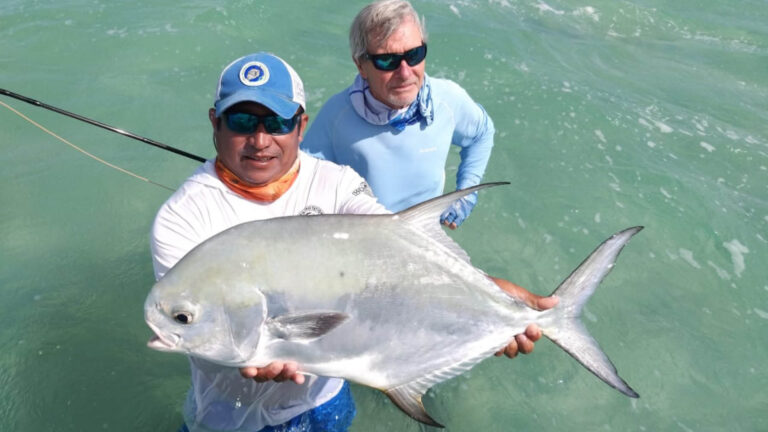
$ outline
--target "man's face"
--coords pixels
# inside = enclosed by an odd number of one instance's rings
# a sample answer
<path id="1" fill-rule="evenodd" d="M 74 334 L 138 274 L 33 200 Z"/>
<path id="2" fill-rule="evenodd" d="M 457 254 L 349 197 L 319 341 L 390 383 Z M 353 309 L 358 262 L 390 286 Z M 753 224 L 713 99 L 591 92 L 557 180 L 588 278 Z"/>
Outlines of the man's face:
<path id="1" fill-rule="evenodd" d="M 217 154 L 222 163 L 240 179 L 253 185 L 262 186 L 277 180 L 290 170 L 296 160 L 301 136 L 306 127 L 308 119 L 308 115 L 302 115 L 295 129 L 284 135 L 271 135 L 266 133 L 263 124 L 259 124 L 255 132 L 250 134 L 242 134 L 230 130 L 225 119 L 226 113 L 222 115 L 220 122 L 215 116 L 215 110 L 211 109 L 209 115 L 213 128 Z M 259 115 L 275 115 L 272 111 L 262 105 L 250 102 L 245 102 L 234 105 L 226 112 L 241 112 Z"/>
<path id="2" fill-rule="evenodd" d="M 399 67 L 393 71 L 382 71 L 375 68 L 370 60 L 364 59 L 357 64 L 360 75 L 367 80 L 372 94 L 376 99 L 392 108 L 397 109 L 407 107 L 415 100 L 422 85 L 424 77 L 425 61 L 410 67 L 405 61 L 401 61 Z M 376 37 L 368 47 L 368 54 L 377 54 L 392 53 L 401 54 L 422 44 L 422 37 L 420 29 L 411 18 L 407 18 L 389 38 L 384 41 L 376 41 Z"/>

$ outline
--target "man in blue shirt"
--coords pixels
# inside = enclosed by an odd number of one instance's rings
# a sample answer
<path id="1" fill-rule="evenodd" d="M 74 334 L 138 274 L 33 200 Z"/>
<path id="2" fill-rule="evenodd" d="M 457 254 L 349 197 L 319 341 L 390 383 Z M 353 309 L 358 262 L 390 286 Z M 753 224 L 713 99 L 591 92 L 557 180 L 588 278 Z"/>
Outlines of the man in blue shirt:
<path id="1" fill-rule="evenodd" d="M 359 13 L 351 26 L 350 41 L 352 56 L 359 72 L 352 86 L 330 98 L 318 114 L 301 146 L 311 154 L 352 167 L 367 180 L 381 203 L 393 213 L 442 194 L 445 182 L 445 165 L 451 143 L 461 148 L 461 161 L 457 175 L 457 190 L 480 184 L 493 146 L 494 126 L 489 116 L 459 85 L 449 80 L 429 77 L 425 72 L 425 58 L 427 53 L 426 34 L 419 17 L 407 1 L 391 0 L 372 3 Z M 476 203 L 477 195 L 473 194 L 459 201 L 442 215 L 441 222 L 455 228 L 463 222 Z"/>
<path id="2" fill-rule="evenodd" d="M 390 211 L 397 212 L 443 193 L 446 161 L 451 143 L 459 146 L 461 159 L 457 174 L 457 190 L 471 187 L 481 182 L 493 145 L 494 127 L 490 117 L 459 85 L 449 80 L 429 77 L 425 72 L 425 60 L 427 52 L 427 35 L 421 19 L 409 3 L 403 0 L 383 0 L 369 4 L 358 13 L 350 29 L 350 45 L 352 56 L 359 73 L 352 85 L 329 99 L 321 109 L 301 144 L 303 149 L 314 156 L 350 166 L 365 178 L 380 202 Z M 454 230 L 467 218 L 477 201 L 476 192 L 455 202 L 441 215 L 441 223 Z M 556 298 L 538 296 L 506 280 L 492 278 L 501 288 L 537 309 L 548 309 L 558 303 Z M 540 334 L 538 326 L 532 325 L 502 352 L 513 358 L 518 352 L 529 353 Z"/>

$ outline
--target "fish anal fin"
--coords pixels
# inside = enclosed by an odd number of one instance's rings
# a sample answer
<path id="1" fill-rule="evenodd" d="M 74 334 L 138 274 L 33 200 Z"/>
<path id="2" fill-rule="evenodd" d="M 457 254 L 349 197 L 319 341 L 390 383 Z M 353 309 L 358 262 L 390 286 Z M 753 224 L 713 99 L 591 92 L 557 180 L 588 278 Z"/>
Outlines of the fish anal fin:
<path id="1" fill-rule="evenodd" d="M 422 393 L 419 385 L 406 384 L 384 391 L 384 392 L 394 404 L 410 417 L 420 422 L 433 427 L 444 428 L 444 426 L 434 420 L 425 410 L 422 401 Z"/>
<path id="2" fill-rule="evenodd" d="M 314 312 L 312 313 L 290 314 L 277 316 L 269 319 L 267 325 L 272 335 L 277 338 L 292 341 L 316 339 L 328 333 L 349 319 L 349 315 L 338 312 Z"/>
<path id="3" fill-rule="evenodd" d="M 443 428 L 441 424 L 438 423 L 427 414 L 422 403 L 422 397 L 431 387 L 467 371 L 480 361 L 490 356 L 498 350 L 494 347 L 483 351 L 474 356 L 466 358 L 454 364 L 446 366 L 442 368 L 434 370 L 429 373 L 414 380 L 383 391 L 402 411 L 412 418 L 418 421 L 431 426 Z M 488 344 L 483 342 L 479 342 L 480 347 Z"/>

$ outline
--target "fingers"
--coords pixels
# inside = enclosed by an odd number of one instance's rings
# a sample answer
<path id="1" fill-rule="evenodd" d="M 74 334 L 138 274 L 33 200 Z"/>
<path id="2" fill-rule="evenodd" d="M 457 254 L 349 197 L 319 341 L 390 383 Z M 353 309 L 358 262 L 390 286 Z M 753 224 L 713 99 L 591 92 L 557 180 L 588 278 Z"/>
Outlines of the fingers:
<path id="1" fill-rule="evenodd" d="M 546 310 L 556 306 L 559 302 L 559 298 L 556 296 L 543 297 L 530 292 L 524 288 L 505 279 L 489 276 L 501 289 L 510 295 L 526 303 L 528 306 L 538 310 Z"/>
<path id="2" fill-rule="evenodd" d="M 500 356 L 505 355 L 509 358 L 515 358 L 519 353 L 526 354 L 531 354 L 534 350 L 534 343 L 540 339 L 542 335 L 540 328 L 536 324 L 532 324 L 527 327 L 523 333 L 516 335 L 512 341 L 502 349 L 495 353 L 495 356 Z"/>
<path id="3" fill-rule="evenodd" d="M 556 306 L 559 302 L 559 297 L 552 295 L 554 296 L 545 297 L 535 296 L 537 297 L 534 302 L 534 307 L 539 310 L 545 310 L 550 309 Z"/>
<path id="4" fill-rule="evenodd" d="M 529 339 L 525 334 L 520 334 L 515 336 L 515 338 L 501 350 L 495 353 L 496 357 L 504 355 L 510 358 L 515 358 L 519 353 L 528 354 L 532 352 L 534 346 L 534 342 Z"/>
<path id="5" fill-rule="evenodd" d="M 516 335 L 514 340 L 516 347 L 516 352 L 524 354 L 531 354 L 534 350 L 534 343 L 540 339 L 542 334 L 540 328 L 536 324 L 532 324 L 527 327 L 523 333 Z M 509 349 L 512 344 L 509 344 L 507 348 Z"/>
<path id="6" fill-rule="evenodd" d="M 542 298 L 530 292 L 524 288 L 512 282 L 505 279 L 492 276 L 487 276 L 501 289 L 512 297 L 522 301 L 531 307 L 536 308 L 538 300 Z"/>
<path id="7" fill-rule="evenodd" d="M 534 324 L 529 324 L 531 325 L 527 326 L 523 334 L 531 343 L 531 347 L 534 342 L 538 341 L 541 337 L 542 333 L 538 325 Z M 532 347 L 531 350 L 532 352 Z"/>
<path id="8" fill-rule="evenodd" d="M 305 375 L 301 373 L 295 373 L 291 379 L 294 383 L 298 385 L 302 385 L 305 381 Z"/>
<path id="9" fill-rule="evenodd" d="M 530 354 L 534 349 L 534 341 L 530 340 L 525 333 L 514 336 L 518 346 L 518 351 L 524 354 Z"/>
<path id="10" fill-rule="evenodd" d="M 284 367 L 280 374 L 274 380 L 278 382 L 286 381 L 290 380 L 299 385 L 303 384 L 305 379 L 304 375 L 298 372 L 298 364 L 294 362 L 287 362 Z"/>
<path id="11" fill-rule="evenodd" d="M 449 227 L 454 230 L 456 226 L 457 226 L 455 221 L 457 217 L 455 213 L 456 212 L 454 212 L 450 210 L 443 214 L 442 213 L 440 220 L 442 224 Z"/>
<path id="12" fill-rule="evenodd" d="M 276 382 L 292 381 L 298 384 L 303 384 L 305 380 L 304 374 L 298 373 L 298 365 L 294 362 L 280 362 L 276 361 L 271 363 L 266 366 L 261 368 L 253 367 L 248 367 L 240 368 L 240 372 L 243 377 L 249 379 L 253 379 L 257 382 L 261 383 L 272 380 Z"/>
<path id="13" fill-rule="evenodd" d="M 246 378 L 252 379 L 258 382 L 265 382 L 273 379 L 281 373 L 283 369 L 283 362 L 271 362 L 267 366 L 259 368 L 255 367 L 249 367 L 241 368 L 240 371 L 241 375 Z"/>
<path id="14" fill-rule="evenodd" d="M 495 356 L 505 355 L 509 358 L 515 358 L 519 352 L 517 340 L 513 339 L 509 344 L 499 351 L 495 353 Z"/>

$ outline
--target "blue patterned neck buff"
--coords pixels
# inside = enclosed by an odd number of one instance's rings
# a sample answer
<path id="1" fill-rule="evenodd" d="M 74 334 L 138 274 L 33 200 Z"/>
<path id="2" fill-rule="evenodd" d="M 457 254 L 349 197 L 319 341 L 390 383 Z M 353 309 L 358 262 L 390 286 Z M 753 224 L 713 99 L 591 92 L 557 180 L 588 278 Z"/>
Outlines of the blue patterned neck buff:
<path id="1" fill-rule="evenodd" d="M 376 125 L 382 125 L 389 124 L 400 132 L 407 126 L 424 120 L 428 126 L 434 120 L 434 112 L 431 94 L 431 88 L 428 78 L 425 73 L 424 82 L 414 102 L 406 108 L 400 109 L 393 109 L 376 99 L 371 93 L 368 83 L 358 74 L 353 85 L 349 88 L 348 93 L 353 107 L 358 115 L 370 123 Z"/>

